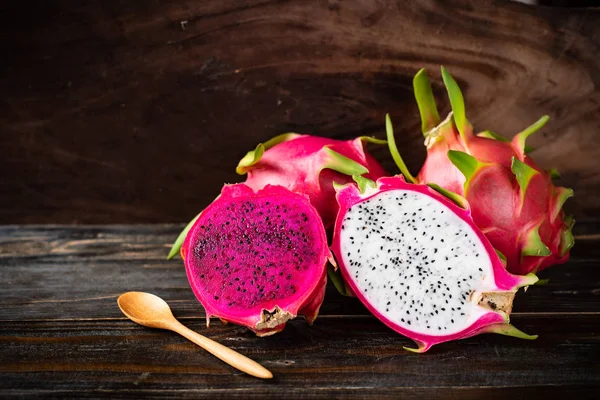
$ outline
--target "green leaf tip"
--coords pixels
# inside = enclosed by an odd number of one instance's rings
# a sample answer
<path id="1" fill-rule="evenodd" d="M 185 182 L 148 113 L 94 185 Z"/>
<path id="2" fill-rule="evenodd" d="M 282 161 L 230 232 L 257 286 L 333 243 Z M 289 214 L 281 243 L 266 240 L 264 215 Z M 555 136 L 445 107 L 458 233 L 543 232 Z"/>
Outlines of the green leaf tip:
<path id="1" fill-rule="evenodd" d="M 422 132 L 426 137 L 428 132 L 440 123 L 440 119 L 436 105 L 430 81 L 425 69 L 419 70 L 413 79 L 413 84 L 414 94 L 418 107 L 421 119 L 421 126 Z"/>
<path id="2" fill-rule="evenodd" d="M 561 256 L 566 255 L 569 250 L 573 247 L 574 243 L 574 237 L 572 231 L 575 221 L 572 216 L 565 217 L 565 222 L 567 225 L 566 229 L 562 232 L 561 236 L 560 247 L 560 252 Z"/>
<path id="3" fill-rule="evenodd" d="M 361 194 L 366 192 L 365 191 L 370 187 L 371 188 L 376 188 L 376 186 L 375 182 L 369 179 L 362 176 L 357 175 L 353 175 L 353 180 L 357 183 L 359 190 Z"/>
<path id="4" fill-rule="evenodd" d="M 329 264 L 327 266 L 327 272 L 329 280 L 333 283 L 338 292 L 344 296 L 353 297 L 350 293 L 347 292 L 345 284 L 341 274 L 340 269 L 336 270 L 333 265 Z"/>
<path id="5" fill-rule="evenodd" d="M 266 150 L 267 150 L 273 147 L 278 144 L 292 140 L 301 135 L 296 133 L 291 132 L 287 132 L 276 136 L 270 139 L 264 143 L 264 146 Z"/>
<path id="6" fill-rule="evenodd" d="M 554 168 L 550 168 L 548 171 L 549 175 L 550 175 L 551 179 L 559 179 L 561 176 L 558 170 Z"/>
<path id="7" fill-rule="evenodd" d="M 502 142 L 510 142 L 510 140 L 496 133 L 489 130 L 485 130 L 477 134 L 478 137 L 481 137 L 496 140 Z"/>
<path id="8" fill-rule="evenodd" d="M 462 196 L 454 192 L 448 190 L 434 183 L 428 183 L 427 185 L 434 190 L 455 203 L 455 204 L 464 209 L 467 209 L 469 206 L 467 200 Z"/>
<path id="9" fill-rule="evenodd" d="M 479 170 L 489 164 L 487 164 L 480 162 L 474 157 L 464 152 L 453 150 L 449 150 L 447 154 L 448 157 L 455 167 L 457 167 L 465 177 L 465 184 L 464 186 L 466 192 L 468 186 L 473 178 Z"/>
<path id="10" fill-rule="evenodd" d="M 264 154 L 265 148 L 263 144 L 259 143 L 255 149 L 251 151 L 247 152 L 247 154 L 240 160 L 236 169 L 236 173 L 240 175 L 244 175 L 248 170 L 251 166 L 255 165 L 261 159 L 263 154 Z"/>
<path id="11" fill-rule="evenodd" d="M 167 259 L 168 260 L 172 259 L 174 256 L 178 254 L 189 231 L 199 217 L 201 215 L 199 214 L 191 220 L 180 233 L 176 239 L 169 252 Z"/>
<path id="12" fill-rule="evenodd" d="M 533 227 L 525 234 L 523 247 L 521 253 L 522 256 L 547 256 L 551 254 L 550 250 L 543 242 L 539 234 L 540 223 L 536 226 Z"/>
<path id="13" fill-rule="evenodd" d="M 347 183 L 340 183 L 333 181 L 332 185 L 333 185 L 335 191 L 338 192 L 347 185 L 345 184 Z"/>
<path id="14" fill-rule="evenodd" d="M 386 131 L 388 146 L 390 152 L 396 164 L 404 176 L 406 180 L 412 183 L 416 183 L 416 180 L 408 170 L 397 148 L 395 141 L 393 128 L 390 116 L 386 113 Z"/>
<path id="15" fill-rule="evenodd" d="M 525 154 L 533 149 L 526 147 L 526 139 L 532 134 L 543 127 L 547 122 L 550 116 L 544 115 L 537 121 L 515 136 L 512 141 L 513 144 L 521 154 Z"/>
<path id="16" fill-rule="evenodd" d="M 367 168 L 361 164 L 333 150 L 330 147 L 326 146 L 323 149 L 326 155 L 326 160 L 323 164 L 321 169 L 328 168 L 346 175 L 352 176 L 355 175 L 361 175 L 365 174 L 369 172 Z"/>
<path id="17" fill-rule="evenodd" d="M 272 147 L 276 145 L 293 139 L 300 135 L 293 133 L 285 133 L 274 137 L 270 139 L 264 143 L 259 143 L 254 150 L 249 151 L 239 162 L 236 168 L 236 173 L 240 175 L 244 175 L 254 165 L 259 162 L 263 155 L 265 151 Z"/>
<path id="18" fill-rule="evenodd" d="M 494 249 L 502 264 L 506 269 L 507 263 L 507 259 L 505 255 L 501 252 L 498 250 L 494 248 Z"/>
<path id="19" fill-rule="evenodd" d="M 402 347 L 402 348 L 407 351 L 419 354 L 422 353 L 424 352 L 419 349 L 421 348 L 412 348 L 405 346 Z"/>
<path id="20" fill-rule="evenodd" d="M 525 291 L 527 287 L 528 286 L 533 285 L 540 281 L 536 274 L 532 273 L 528 273 L 528 274 L 521 276 L 521 280 L 519 284 L 519 287 L 525 287 Z"/>
<path id="21" fill-rule="evenodd" d="M 468 122 L 466 118 L 464 98 L 460 88 L 457 83 L 447 70 L 442 65 L 441 69 L 442 77 L 447 90 L 448 95 L 453 114 L 454 121 L 461 136 L 465 140 L 466 131 Z"/>
<path id="22" fill-rule="evenodd" d="M 359 139 L 364 143 L 370 143 L 380 145 L 384 145 L 388 143 L 387 140 L 383 139 L 381 139 L 369 136 L 360 136 Z"/>
<path id="23" fill-rule="evenodd" d="M 403 346 L 403 349 L 407 351 L 420 354 L 426 352 L 431 346 L 426 345 L 426 344 L 416 340 L 414 340 L 416 345 L 417 345 L 417 348 L 410 348 L 412 347 Z"/>
<path id="24" fill-rule="evenodd" d="M 559 214 L 562 208 L 565 203 L 569 198 L 574 196 L 574 193 L 572 189 L 563 187 L 559 187 L 555 189 L 557 194 L 555 195 L 553 208 L 552 210 L 551 221 L 555 221 Z"/>
<path id="25" fill-rule="evenodd" d="M 489 130 L 485 130 L 477 134 L 478 137 L 486 138 L 496 140 L 502 142 L 507 143 L 511 142 L 511 140 Z M 527 154 L 535 150 L 531 147 L 526 145 L 524 149 L 525 153 Z"/>
<path id="26" fill-rule="evenodd" d="M 525 163 L 521 161 L 515 157 L 512 158 L 511 170 L 515 176 L 520 188 L 520 196 L 521 208 L 525 200 L 527 189 L 533 177 L 540 174 L 540 172 L 534 169 Z"/>
<path id="27" fill-rule="evenodd" d="M 538 338 L 538 335 L 530 335 L 523 332 L 510 324 L 498 324 L 490 326 L 487 330 L 487 332 L 492 333 L 500 334 L 502 335 L 514 337 L 527 340 L 534 340 Z"/>

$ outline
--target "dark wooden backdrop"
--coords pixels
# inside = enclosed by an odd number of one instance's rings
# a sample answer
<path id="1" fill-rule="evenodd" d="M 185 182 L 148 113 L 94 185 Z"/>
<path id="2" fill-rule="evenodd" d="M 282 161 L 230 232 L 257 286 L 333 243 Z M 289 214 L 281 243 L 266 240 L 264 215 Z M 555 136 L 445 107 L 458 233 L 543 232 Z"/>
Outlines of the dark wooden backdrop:
<path id="1" fill-rule="evenodd" d="M 54 223 L 167 222 L 187 220 L 215 197 L 223 183 L 241 180 L 233 171 L 238 159 L 258 142 L 288 130 L 347 139 L 364 133 L 382 136 L 384 114 L 391 111 L 402 152 L 415 173 L 424 157 L 417 112 L 412 96 L 411 77 L 421 67 L 430 68 L 441 106 L 447 111 L 447 102 L 439 78 L 439 64 L 447 66 L 465 90 L 470 119 L 481 129 L 489 128 L 509 137 L 547 112 L 552 118 L 544 131 L 531 139 L 535 157 L 544 167 L 557 167 L 563 175 L 561 183 L 575 188 L 576 197 L 566 205 L 579 218 L 595 217 L 600 206 L 600 90 L 600 10 L 533 7 L 503 0 L 423 1 L 277 1 L 33 0 L 0 3 L 0 223 Z M 391 172 L 396 171 L 384 147 L 373 151 Z"/>

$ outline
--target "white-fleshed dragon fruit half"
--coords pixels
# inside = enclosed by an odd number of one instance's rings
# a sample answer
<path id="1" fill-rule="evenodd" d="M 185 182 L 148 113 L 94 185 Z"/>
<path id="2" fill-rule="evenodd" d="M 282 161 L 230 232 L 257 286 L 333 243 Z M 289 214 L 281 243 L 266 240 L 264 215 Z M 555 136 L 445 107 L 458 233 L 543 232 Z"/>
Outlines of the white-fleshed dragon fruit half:
<path id="1" fill-rule="evenodd" d="M 338 189 L 337 199 L 341 208 L 335 224 L 332 249 L 345 280 L 355 294 L 374 315 L 393 330 L 414 340 L 419 345 L 417 349 L 405 348 L 417 352 L 425 352 L 435 344 L 465 338 L 483 333 L 496 333 L 528 339 L 537 338 L 525 334 L 508 323 L 513 300 L 518 288 L 535 283 L 539 279 L 534 275 L 518 276 L 508 273 L 492 246 L 473 222 L 466 202 L 461 197 L 437 187 L 406 183 L 402 176 L 380 178 L 376 183 L 357 176 L 358 185 L 348 184 Z M 436 190 L 438 190 L 468 208 L 462 208 Z"/>

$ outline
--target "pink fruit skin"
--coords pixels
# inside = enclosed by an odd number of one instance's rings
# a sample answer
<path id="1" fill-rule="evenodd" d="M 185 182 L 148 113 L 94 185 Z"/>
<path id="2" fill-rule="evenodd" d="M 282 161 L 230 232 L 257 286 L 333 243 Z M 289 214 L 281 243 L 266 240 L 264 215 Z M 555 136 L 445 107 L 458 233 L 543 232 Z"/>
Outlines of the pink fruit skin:
<path id="1" fill-rule="evenodd" d="M 499 313 L 489 312 L 478 319 L 475 323 L 461 331 L 450 335 L 443 335 L 437 336 L 422 334 L 408 330 L 396 324 L 385 317 L 367 301 L 342 262 L 342 251 L 339 237 L 342 223 L 348 210 L 355 204 L 360 203 L 381 192 L 392 190 L 409 190 L 418 192 L 431 197 L 442 203 L 458 216 L 474 228 L 473 230 L 477 235 L 483 244 L 492 261 L 495 283 L 498 290 L 512 290 L 523 285 L 528 278 L 514 275 L 508 273 L 496 255 L 495 250 L 480 230 L 475 227 L 471 218 L 471 213 L 469 209 L 462 209 L 446 198 L 425 185 L 407 184 L 402 176 L 380 178 L 377 182 L 378 188 L 377 192 L 366 196 L 361 194 L 356 185 L 347 185 L 338 192 L 337 197 L 340 206 L 340 210 L 335 223 L 332 250 L 346 282 L 361 301 L 376 317 L 389 327 L 399 333 L 410 338 L 419 344 L 419 352 L 425 352 L 432 346 L 440 343 L 465 338 L 487 332 L 489 327 L 499 324 L 506 324 L 505 318 Z"/>
<path id="2" fill-rule="evenodd" d="M 220 196 L 203 211 L 188 233 L 181 249 L 181 253 L 192 290 L 206 310 L 207 326 L 212 315 L 225 321 L 246 326 L 260 336 L 270 335 L 283 329 L 287 320 L 303 314 L 309 323 L 313 322 L 323 301 L 327 277 L 325 265 L 330 255 L 324 229 L 317 213 L 306 197 L 299 195 L 279 186 L 268 185 L 256 192 L 244 184 L 224 185 Z M 265 328 L 257 327 L 264 310 L 272 312 L 278 307 L 282 314 L 289 313 L 278 325 Z M 286 215 L 302 215 L 304 229 L 296 219 L 280 223 L 272 207 L 287 207 L 290 214 L 281 212 L 282 221 Z M 305 235 L 306 242 L 299 240 L 295 242 L 286 239 L 292 230 Z M 252 218 L 257 215 L 268 219 L 254 224 Z M 273 221 L 273 225 L 268 225 L 266 221 Z M 258 293 L 260 286 L 265 292 Z M 308 263 L 297 262 L 308 259 Z M 256 266 L 258 273 L 253 274 Z"/>
<path id="3" fill-rule="evenodd" d="M 471 129 L 465 130 L 465 140 L 462 139 L 454 124 L 441 129 L 442 137 L 438 138 L 428 149 L 427 159 L 417 177 L 419 183 L 434 183 L 465 197 L 471 205 L 473 218 L 478 227 L 484 232 L 494 247 L 507 257 L 507 270 L 515 274 L 524 275 L 531 272 L 538 272 L 554 264 L 560 264 L 568 261 L 569 253 L 561 255 L 561 235 L 570 226 L 565 222 L 563 210 L 553 216 L 553 211 L 557 204 L 558 189 L 552 184 L 550 175 L 535 164 L 533 160 L 522 152 L 514 142 L 504 142 L 474 135 Z M 456 150 L 468 153 L 483 163 L 491 163 L 474 176 L 466 194 L 464 189 L 465 177 L 447 156 L 449 150 Z M 524 204 L 520 210 L 520 187 L 511 169 L 512 157 L 515 157 L 540 173 L 532 179 L 527 189 Z M 545 256 L 522 256 L 527 232 L 537 226 L 543 243 L 547 246 L 552 254 Z"/>
<path id="4" fill-rule="evenodd" d="M 352 177 L 343 174 L 329 169 L 322 169 L 327 162 L 327 154 L 323 151 L 326 146 L 335 151 L 365 166 L 370 172 L 364 175 L 372 180 L 389 175 L 375 159 L 365 151 L 364 146 L 360 138 L 348 141 L 344 141 L 309 135 L 296 135 L 293 139 L 280 143 L 265 151 L 261 159 L 248 170 L 248 176 L 245 182 L 251 188 L 258 190 L 268 184 L 284 186 L 294 192 L 308 195 L 312 204 L 318 211 L 322 218 L 326 229 L 332 226 L 338 210 L 333 182 L 343 184 L 352 182 Z"/>

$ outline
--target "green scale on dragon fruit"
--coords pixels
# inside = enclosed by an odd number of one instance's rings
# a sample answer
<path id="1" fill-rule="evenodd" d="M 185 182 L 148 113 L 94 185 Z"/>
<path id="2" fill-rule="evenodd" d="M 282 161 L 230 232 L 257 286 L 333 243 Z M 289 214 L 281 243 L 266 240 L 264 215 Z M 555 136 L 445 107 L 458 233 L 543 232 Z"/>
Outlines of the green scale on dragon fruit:
<path id="1" fill-rule="evenodd" d="M 207 327 L 212 315 L 224 321 L 246 326 L 260 336 L 272 335 L 282 330 L 287 321 L 301 314 L 311 325 L 317 316 L 324 297 L 327 275 L 325 266 L 331 255 L 327 245 L 326 234 L 319 215 L 306 196 L 294 193 L 283 187 L 270 185 L 256 191 L 244 184 L 224 185 L 220 195 L 187 226 L 174 245 L 175 253 L 180 247 L 191 289 L 206 310 Z"/>
<path id="2" fill-rule="evenodd" d="M 490 243 L 472 221 L 469 208 L 462 209 L 438 191 L 467 207 L 465 200 L 438 187 L 434 189 L 426 185 L 406 183 L 402 176 L 381 178 L 375 182 L 356 176 L 358 185 L 348 184 L 338 188 L 337 198 L 340 208 L 335 225 L 332 249 L 345 280 L 360 301 L 382 322 L 397 332 L 415 341 L 418 348 L 404 348 L 417 352 L 425 352 L 433 345 L 485 333 L 496 333 L 528 339 L 536 338 L 520 331 L 508 322 L 517 288 L 533 284 L 539 279 L 534 275 L 518 276 L 508 273 Z"/>
<path id="3" fill-rule="evenodd" d="M 525 143 L 527 138 L 542 127 L 549 118 L 545 116 L 509 140 L 488 130 L 475 134 L 472 126 L 466 118 L 464 99 L 457 83 L 442 66 L 442 77 L 448 93 L 452 110 L 445 120 L 441 121 L 436 107 L 430 82 L 424 70 L 418 72 L 413 80 L 415 95 L 420 112 L 427 151 L 427 158 L 416 179 L 405 170 L 405 176 L 412 182 L 437 184 L 446 189 L 464 196 L 470 204 L 474 221 L 498 251 L 506 258 L 508 271 L 517 274 L 536 273 L 552 265 L 566 262 L 574 242 L 572 231 L 574 219 L 565 215 L 562 209 L 564 202 L 574 194 L 571 189 L 555 186 L 551 179 L 559 176 L 556 170 L 546 171 L 539 167 L 527 153 L 531 150 Z M 399 167 L 406 169 L 398 155 L 394 145 L 389 147 Z"/>

